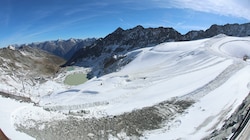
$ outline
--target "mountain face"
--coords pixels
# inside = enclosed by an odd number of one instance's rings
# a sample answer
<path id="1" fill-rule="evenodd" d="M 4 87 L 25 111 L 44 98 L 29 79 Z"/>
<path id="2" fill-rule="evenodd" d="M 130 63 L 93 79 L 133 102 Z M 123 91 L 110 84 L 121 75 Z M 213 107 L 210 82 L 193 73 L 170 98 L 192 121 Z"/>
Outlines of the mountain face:
<path id="1" fill-rule="evenodd" d="M 121 28 L 116 29 L 114 32 L 108 35 L 104 39 L 99 39 L 90 46 L 79 49 L 63 66 L 75 65 L 80 66 L 87 67 L 91 67 L 92 70 L 89 76 L 100 76 L 115 71 L 132 60 L 126 59 L 127 52 L 141 48 L 153 46 L 159 44 L 163 42 L 170 42 L 187 40 L 194 40 L 206 38 L 214 36 L 219 34 L 223 34 L 231 36 L 236 36 L 240 37 L 245 36 L 250 36 L 250 23 L 245 24 L 227 24 L 222 26 L 218 25 L 213 25 L 208 29 L 204 31 L 203 30 L 197 31 L 191 31 L 184 35 L 182 35 L 178 32 L 172 28 L 165 28 L 161 27 L 157 28 L 143 28 L 141 25 L 131 29 L 125 30 Z"/>
<path id="2" fill-rule="evenodd" d="M 164 27 L 156 28 L 143 28 L 142 26 L 138 26 L 134 28 L 128 30 L 124 30 L 121 28 L 119 28 L 112 33 L 106 36 L 105 38 L 97 40 L 95 43 L 87 47 L 83 48 L 76 52 L 73 56 L 64 66 L 71 65 L 75 65 L 87 67 L 92 67 L 92 73 L 90 73 L 90 77 L 95 76 L 100 76 L 109 73 L 118 69 L 124 64 L 122 63 L 127 63 L 131 60 L 124 59 L 127 52 L 141 48 L 148 47 L 156 45 L 160 43 L 181 40 L 182 35 L 172 28 L 162 28 Z"/>
<path id="3" fill-rule="evenodd" d="M 18 48 L 8 47 L 9 48 L 4 48 L 0 49 L 0 82 L 1 80 L 0 87 L 1 91 L 3 91 L 7 89 L 11 89 L 16 93 L 22 93 L 25 91 L 19 91 L 25 88 L 26 87 L 34 86 L 42 82 L 45 82 L 49 77 L 53 77 L 55 74 L 60 68 L 59 66 L 64 63 L 66 61 L 59 57 L 46 52 L 39 49 L 28 47 L 22 47 Z"/>
<path id="4" fill-rule="evenodd" d="M 247 24 L 235 24 L 217 25 L 213 25 L 208 29 L 204 31 L 203 30 L 197 31 L 191 31 L 184 35 L 183 36 L 183 40 L 195 40 L 200 39 L 207 38 L 215 36 L 219 34 L 224 34 L 230 36 L 242 37 L 246 36 L 250 36 L 250 23 L 245 23 Z"/>
<path id="5" fill-rule="evenodd" d="M 2 79 L 1 78 L 6 78 L 6 74 L 7 75 L 14 78 L 19 78 L 23 76 L 34 78 L 35 77 L 45 77 L 52 76 L 59 70 L 59 66 L 66 62 L 61 58 L 59 57 L 38 49 L 29 47 L 25 47 L 15 48 L 10 47 L 6 48 L 0 49 L 0 68 L 1 74 L 0 76 L 1 81 L 6 81 Z"/>
<path id="6" fill-rule="evenodd" d="M 107 53 L 118 54 L 126 52 L 140 48 L 152 46 L 163 42 L 175 41 L 180 39 L 181 38 L 181 34 L 171 28 L 158 28 L 156 29 L 152 28 L 148 28 L 146 29 L 141 26 L 137 26 L 137 27 L 128 30 L 124 30 L 121 28 L 119 28 L 112 33 L 105 37 L 105 38 L 97 40 L 95 43 L 87 47 L 83 48 L 74 54 L 74 56 L 70 59 L 66 65 L 74 63 L 76 61 L 81 58 L 87 58 L 92 56 L 96 57 L 100 57 L 103 53 Z"/>
<path id="7" fill-rule="evenodd" d="M 19 46 L 22 47 L 29 46 L 29 47 L 41 49 L 46 51 L 63 58 L 67 60 L 78 50 L 83 47 L 91 45 L 97 39 L 93 38 L 88 38 L 90 39 L 81 40 L 83 39 L 74 39 L 64 40 L 48 41 L 37 43 L 27 44 Z"/>
<path id="8" fill-rule="evenodd" d="M 28 47 L 12 48 L 11 46 L 7 48 L 0 49 L 0 66 L 1 64 L 0 70 L 4 72 L 8 72 L 13 73 L 20 72 L 20 74 L 25 71 L 29 75 L 34 77 L 38 75 L 50 76 L 54 74 L 59 68 L 60 64 L 64 63 L 65 61 L 61 58 L 39 49 Z"/>

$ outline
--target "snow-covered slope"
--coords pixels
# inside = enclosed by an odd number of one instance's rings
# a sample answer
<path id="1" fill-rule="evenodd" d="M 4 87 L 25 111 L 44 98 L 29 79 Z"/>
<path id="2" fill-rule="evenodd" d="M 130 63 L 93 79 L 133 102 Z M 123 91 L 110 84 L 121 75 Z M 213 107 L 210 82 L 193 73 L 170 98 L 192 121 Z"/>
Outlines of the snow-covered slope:
<path id="1" fill-rule="evenodd" d="M 3 98 L 0 95 L 0 101 L 1 105 L 0 112 L 0 127 L 1 129 L 10 139 L 15 140 L 20 140 L 24 139 L 26 140 L 30 140 L 34 139 L 26 134 L 19 132 L 17 132 L 13 126 L 12 126 L 14 122 L 12 122 L 11 114 L 17 110 L 24 107 L 25 106 L 32 106 L 32 104 L 25 103 L 21 103 L 11 99 Z"/>
<path id="2" fill-rule="evenodd" d="M 29 134 L 39 139 L 43 136 L 52 136 L 56 139 L 58 134 L 62 135 L 66 138 L 73 135 L 75 139 L 80 138 L 92 139 L 105 138 L 114 139 L 121 138 L 132 139 L 130 138 L 150 139 L 202 139 L 221 127 L 223 123 L 236 109 L 242 102 L 249 92 L 250 84 L 250 67 L 248 61 L 243 61 L 243 56 L 250 56 L 250 37 L 230 37 L 221 35 L 212 38 L 194 41 L 164 43 L 153 47 L 136 50 L 128 53 L 127 56 L 137 56 L 134 60 L 125 66 L 119 71 L 98 78 L 94 78 L 83 84 L 72 88 L 68 90 L 63 90 L 55 92 L 50 95 L 41 98 L 39 105 L 48 110 L 52 110 L 58 112 L 58 116 L 63 116 L 59 112 L 73 114 L 78 117 L 74 119 L 70 118 L 73 123 L 69 123 L 69 120 L 55 121 L 56 116 L 54 111 L 52 116 L 43 117 L 49 114 L 43 113 L 34 116 L 36 110 L 32 110 L 32 107 L 27 107 L 19 110 L 12 114 L 14 124 L 20 130 Z M 147 124 L 156 121 L 157 124 Z M 27 113 L 30 109 L 33 113 Z M 130 116 L 136 117 L 132 120 Z M 147 127 L 142 126 L 141 124 L 147 125 Z M 146 109 L 149 113 L 144 112 Z M 79 130 L 81 126 L 83 129 Z"/>

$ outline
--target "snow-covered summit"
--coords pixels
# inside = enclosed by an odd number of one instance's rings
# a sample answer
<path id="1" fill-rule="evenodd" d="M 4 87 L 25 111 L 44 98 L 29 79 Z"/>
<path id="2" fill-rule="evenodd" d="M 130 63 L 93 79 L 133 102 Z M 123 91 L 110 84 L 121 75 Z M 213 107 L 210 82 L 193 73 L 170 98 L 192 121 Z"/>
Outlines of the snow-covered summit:
<path id="1" fill-rule="evenodd" d="M 15 47 L 11 45 L 10 44 L 7 48 L 11 50 L 15 50 Z"/>

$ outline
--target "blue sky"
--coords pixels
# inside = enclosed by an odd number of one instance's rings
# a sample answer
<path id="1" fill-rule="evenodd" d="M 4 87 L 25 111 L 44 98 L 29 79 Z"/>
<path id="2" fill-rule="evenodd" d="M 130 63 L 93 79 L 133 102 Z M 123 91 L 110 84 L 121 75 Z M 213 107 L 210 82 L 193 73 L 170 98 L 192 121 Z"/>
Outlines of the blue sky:
<path id="1" fill-rule="evenodd" d="M 141 25 L 145 27 L 157 27 L 161 26 L 166 27 L 172 27 L 183 34 L 191 30 L 196 30 L 207 29 L 213 24 L 218 24 L 222 25 L 228 23 L 245 23 L 250 22 L 250 0 L 204 0 L 200 1 L 194 0 L 0 0 L 0 47 L 5 47 L 11 44 L 20 44 L 50 40 L 76 38 L 104 37 L 115 30 L 116 28 L 121 27 L 124 29 L 132 28 L 138 25 Z"/>

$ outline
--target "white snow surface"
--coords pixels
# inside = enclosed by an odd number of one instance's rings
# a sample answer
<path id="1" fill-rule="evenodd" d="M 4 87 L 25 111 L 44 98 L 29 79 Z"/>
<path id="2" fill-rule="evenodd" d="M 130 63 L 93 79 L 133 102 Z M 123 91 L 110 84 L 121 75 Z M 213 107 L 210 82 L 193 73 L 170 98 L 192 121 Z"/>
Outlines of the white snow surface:
<path id="1" fill-rule="evenodd" d="M 246 55 L 250 56 L 250 37 L 238 37 L 218 36 L 212 38 L 194 41 L 174 42 L 160 44 L 154 47 L 141 49 L 141 51 L 134 60 L 127 65 L 121 70 L 98 78 L 94 78 L 81 85 L 73 87 L 65 91 L 65 88 L 60 91 L 54 92 L 50 95 L 47 95 L 40 98 L 39 106 L 60 111 L 77 110 L 87 110 L 91 112 L 84 117 L 101 117 L 107 115 L 116 115 L 145 107 L 154 105 L 163 101 L 171 100 L 172 98 L 183 99 L 191 99 L 196 102 L 184 112 L 185 113 L 175 117 L 173 121 L 164 125 L 160 130 L 147 131 L 141 139 L 191 139 L 201 139 L 209 134 L 215 129 L 223 126 L 223 121 L 229 117 L 242 102 L 249 92 L 250 82 L 250 67 L 248 61 L 243 61 L 243 56 Z M 11 113 L 15 124 L 24 124 L 25 117 L 27 113 L 27 107 L 16 110 L 14 106 L 13 108 L 7 111 L 2 107 L 0 111 L 5 114 L 6 119 L 10 119 L 6 115 Z M 37 120 L 43 120 L 52 121 L 57 115 L 63 118 L 60 113 L 51 115 L 40 110 L 39 107 L 28 106 L 33 113 L 42 111 L 44 115 L 30 116 Z M 9 125 L 1 121 L 0 126 L 7 134 L 11 134 L 14 130 Z M 8 100 L 0 98 L 0 103 L 2 104 Z M 10 104 L 16 105 L 15 101 L 10 101 Z M 198 90 L 203 90 L 207 92 L 198 92 Z"/>
<path id="2" fill-rule="evenodd" d="M 33 105 L 31 104 L 25 103 L 21 103 L 11 99 L 6 98 L 2 98 L 0 95 L 0 102 L 1 106 L 0 111 L 0 127 L 1 129 L 5 134 L 8 137 L 12 140 L 33 140 L 35 139 L 31 137 L 26 134 L 16 131 L 13 124 L 14 123 L 12 117 L 13 117 L 12 114 L 15 114 L 16 111 L 21 109 L 25 107 L 30 107 Z"/>

